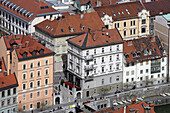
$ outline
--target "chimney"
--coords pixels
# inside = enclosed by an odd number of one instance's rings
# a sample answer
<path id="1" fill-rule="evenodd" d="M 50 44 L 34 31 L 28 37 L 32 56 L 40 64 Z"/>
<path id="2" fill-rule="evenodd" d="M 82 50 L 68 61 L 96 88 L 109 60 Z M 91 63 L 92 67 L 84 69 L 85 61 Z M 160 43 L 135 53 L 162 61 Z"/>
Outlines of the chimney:
<path id="1" fill-rule="evenodd" d="M 97 6 L 101 6 L 102 3 L 101 0 L 97 0 Z"/>
<path id="2" fill-rule="evenodd" d="M 0 72 L 2 72 L 2 60 L 0 58 Z"/>
<path id="3" fill-rule="evenodd" d="M 25 41 L 25 47 L 28 47 L 29 45 L 29 41 Z"/>
<path id="4" fill-rule="evenodd" d="M 13 45 L 13 49 L 16 49 L 17 45 Z"/>
<path id="5" fill-rule="evenodd" d="M 80 14 L 80 18 L 83 19 L 84 18 L 84 14 L 82 14 L 84 13 Z"/>
<path id="6" fill-rule="evenodd" d="M 22 47 L 22 43 L 20 44 L 18 44 L 19 49 L 23 48 Z"/>
<path id="7" fill-rule="evenodd" d="M 135 98 L 131 100 L 132 104 L 135 104 L 136 103 L 136 99 Z"/>
<path id="8" fill-rule="evenodd" d="M 7 71 L 3 71 L 3 75 L 6 76 L 7 76 Z"/>

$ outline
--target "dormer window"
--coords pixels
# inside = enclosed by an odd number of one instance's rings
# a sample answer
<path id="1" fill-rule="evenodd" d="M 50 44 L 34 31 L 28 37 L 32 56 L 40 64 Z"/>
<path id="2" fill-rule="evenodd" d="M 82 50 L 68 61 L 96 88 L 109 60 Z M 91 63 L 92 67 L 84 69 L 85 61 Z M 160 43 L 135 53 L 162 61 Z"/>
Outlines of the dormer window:
<path id="1" fill-rule="evenodd" d="M 85 26 L 83 25 L 81 29 L 84 30 L 85 30 Z"/>
<path id="2" fill-rule="evenodd" d="M 27 56 L 27 52 L 24 52 L 23 54 L 23 58 L 26 58 Z"/>
<path id="3" fill-rule="evenodd" d="M 70 32 L 74 32 L 74 28 L 71 27 L 70 30 Z"/>
<path id="4" fill-rule="evenodd" d="M 136 57 L 136 53 L 134 51 L 133 56 L 134 59 Z"/>
<path id="5" fill-rule="evenodd" d="M 127 60 L 129 58 L 129 54 L 126 54 L 125 57 Z"/>
<path id="6" fill-rule="evenodd" d="M 144 56 L 148 55 L 147 54 L 147 50 L 144 51 Z"/>
<path id="7" fill-rule="evenodd" d="M 44 49 L 42 49 L 39 51 L 40 55 L 43 55 L 44 53 Z"/>
<path id="8" fill-rule="evenodd" d="M 166 53 L 166 50 L 164 48 L 163 50 L 163 55 L 167 54 Z"/>
<path id="9" fill-rule="evenodd" d="M 35 50 L 32 52 L 32 56 L 35 56 L 36 55 L 36 51 Z"/>
<path id="10" fill-rule="evenodd" d="M 149 50 L 149 55 L 153 54 L 152 53 L 152 49 Z"/>
<path id="11" fill-rule="evenodd" d="M 138 50 L 137 55 L 138 56 L 140 56 L 140 52 Z"/>

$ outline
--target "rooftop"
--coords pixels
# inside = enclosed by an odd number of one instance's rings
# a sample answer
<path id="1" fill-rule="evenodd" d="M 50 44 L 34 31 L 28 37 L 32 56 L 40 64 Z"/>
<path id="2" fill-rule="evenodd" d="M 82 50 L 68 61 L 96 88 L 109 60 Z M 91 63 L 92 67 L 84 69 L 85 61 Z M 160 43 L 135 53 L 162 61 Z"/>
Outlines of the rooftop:
<path id="1" fill-rule="evenodd" d="M 3 57 L 0 57 L 0 91 L 9 89 L 15 87 L 19 86 L 18 85 L 18 84 L 15 74 L 11 74 L 7 75 L 6 67 L 5 66 Z"/>
<path id="2" fill-rule="evenodd" d="M 0 8 L 2 8 L 10 12 L 23 19 L 27 21 L 31 21 L 32 20 L 37 16 L 39 15 L 37 14 L 46 14 L 50 13 L 50 14 L 54 13 L 58 13 L 57 11 L 47 4 L 41 0 L 0 0 L 1 1 L 0 6 Z"/>
<path id="3" fill-rule="evenodd" d="M 55 38 L 55 37 L 68 36 L 78 34 L 82 34 L 88 31 L 88 27 L 89 28 L 93 30 L 101 29 L 104 25 L 102 21 L 96 12 L 92 12 L 94 13 L 79 14 L 75 15 L 63 15 L 63 17 L 60 17 L 52 21 L 50 20 L 46 20 L 36 25 L 35 24 L 35 29 L 36 28 L 42 31 Z"/>
<path id="4" fill-rule="evenodd" d="M 169 23 L 170 19 L 170 13 L 162 16 L 165 18 Z"/>
<path id="5" fill-rule="evenodd" d="M 103 46 L 114 44 L 124 43 L 123 42 L 123 40 L 119 33 L 120 32 L 116 29 L 108 29 L 104 28 L 100 30 L 90 30 L 90 28 L 88 32 L 76 37 L 68 39 L 68 42 L 82 49 L 84 49 Z"/>
<path id="6" fill-rule="evenodd" d="M 53 55 L 54 53 L 54 52 L 45 47 L 39 43 L 38 44 L 38 39 L 29 35 L 30 36 L 20 35 L 12 35 L 8 36 L 5 36 L 3 37 L 5 42 L 8 49 L 8 50 L 12 50 L 15 49 L 17 53 L 18 59 L 21 60 L 34 58 L 41 57 L 48 55 Z"/>
<path id="7" fill-rule="evenodd" d="M 144 3 L 144 5 L 146 8 L 146 9 L 150 11 L 150 15 L 152 16 L 166 14 L 170 13 L 170 0 L 158 0 L 160 1 L 156 1 Z"/>
<path id="8" fill-rule="evenodd" d="M 127 2 L 129 3 L 124 3 L 120 4 L 112 5 L 100 7 L 96 7 L 94 8 L 97 13 L 98 13 L 100 17 L 104 17 L 105 13 L 106 14 L 108 15 L 113 17 L 112 18 L 113 20 L 117 20 L 131 18 L 137 17 L 139 12 L 143 10 L 144 8 L 141 4 L 140 2 Z"/>
<path id="9" fill-rule="evenodd" d="M 166 56 L 165 50 L 159 38 L 157 37 L 147 37 L 143 38 L 127 41 L 124 42 L 124 48 L 123 46 L 124 50 L 123 49 L 125 57 L 127 63 L 133 62 L 137 62 L 149 60 L 157 58 L 160 58 Z"/>

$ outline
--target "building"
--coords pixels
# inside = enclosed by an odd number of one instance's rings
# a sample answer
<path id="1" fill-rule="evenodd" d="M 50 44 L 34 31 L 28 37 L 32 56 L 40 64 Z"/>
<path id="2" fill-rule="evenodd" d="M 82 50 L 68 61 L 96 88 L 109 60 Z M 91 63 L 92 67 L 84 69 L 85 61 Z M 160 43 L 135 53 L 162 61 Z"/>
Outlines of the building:
<path id="1" fill-rule="evenodd" d="M 154 21 L 157 15 L 158 16 L 164 15 L 170 13 L 170 1 L 168 0 L 157 0 L 159 1 L 151 2 L 144 3 L 145 8 L 150 12 L 150 18 L 149 16 L 150 20 L 149 24 L 150 23 L 149 25 L 151 27 L 149 28 L 150 32 L 150 35 L 154 36 L 155 34 L 154 35 L 155 31 L 155 28 L 154 23 L 155 25 Z"/>
<path id="2" fill-rule="evenodd" d="M 0 57 L 0 103 L 1 101 L 0 108 L 0 112 L 3 113 L 12 113 L 17 112 L 17 104 L 18 88 L 18 84 L 15 73 L 11 74 L 7 74 L 6 68 L 5 66 L 3 57 Z"/>
<path id="3" fill-rule="evenodd" d="M 63 87 L 66 87 L 71 93 L 74 99 L 81 98 L 91 97 L 92 96 L 99 95 L 111 92 L 117 92 L 122 90 L 122 74 L 123 68 L 122 70 L 123 56 L 123 41 L 117 29 L 112 29 L 108 30 L 104 28 L 101 30 L 90 30 L 86 33 L 79 36 L 68 39 L 68 66 L 67 68 L 68 72 L 67 79 L 68 81 L 63 82 Z"/>
<path id="4" fill-rule="evenodd" d="M 15 72 L 18 82 L 19 86 L 18 89 L 18 111 L 29 110 L 30 110 L 42 107 L 40 106 L 45 106 L 52 105 L 53 103 L 53 64 L 54 52 L 53 52 L 45 47 L 38 43 L 38 40 L 30 36 L 20 35 L 10 35 L 12 36 L 7 36 L 1 37 L 1 41 L 2 48 L 3 50 L 7 50 L 5 54 L 4 54 L 4 57 L 8 57 L 6 59 L 9 65 L 9 73 L 13 73 Z M 6 55 L 8 52 L 10 54 Z"/>
<path id="5" fill-rule="evenodd" d="M 123 79 L 124 89 L 129 89 L 133 88 L 144 87 L 148 86 L 153 85 L 163 84 L 167 82 L 168 72 L 167 67 L 168 65 L 166 51 L 159 38 L 157 37 L 146 37 L 144 38 L 137 39 L 135 40 L 125 41 L 124 44 L 124 59 L 125 57 L 123 68 Z"/>
<path id="6" fill-rule="evenodd" d="M 155 113 L 154 108 L 154 104 L 149 104 L 149 105 L 146 103 L 142 101 L 143 102 L 138 102 L 137 104 L 136 99 L 132 99 L 132 103 L 129 105 L 122 107 L 117 110 L 110 108 L 105 109 L 97 112 L 95 113 L 101 113 L 99 112 L 105 113 L 109 113 L 107 112 L 112 113 Z"/>
<path id="7" fill-rule="evenodd" d="M 45 46 L 56 53 L 54 57 L 55 76 L 57 76 L 54 78 L 56 83 L 55 84 L 59 83 L 60 77 L 64 78 L 64 72 L 66 71 L 67 65 L 67 45 L 68 47 L 66 40 L 69 38 L 77 36 L 82 34 L 88 31 L 88 28 L 95 30 L 101 29 L 104 25 L 100 18 L 96 12 L 92 13 L 83 14 L 71 15 L 63 15 L 62 18 L 58 18 L 52 21 L 48 20 L 46 20 L 40 23 L 35 26 L 36 30 L 35 34 L 40 40 L 44 42 Z"/>
<path id="8" fill-rule="evenodd" d="M 58 4 L 62 4 L 60 3 L 67 4 L 73 4 L 74 2 L 74 0 L 44 0 L 47 2 L 56 2 Z"/>
<path id="9" fill-rule="evenodd" d="M 8 34 L 23 34 L 28 35 L 26 34 L 34 33 L 35 31 L 34 25 L 39 23 L 46 19 L 53 19 L 59 15 L 59 11 L 58 13 L 57 11 L 47 4 L 40 0 L 9 0 L 0 0 L 1 1 L 0 6 L 0 29 Z"/>
<path id="10" fill-rule="evenodd" d="M 130 3 L 125 3 L 113 5 L 100 7 L 96 7 L 94 8 L 97 13 L 98 13 L 106 27 L 110 29 L 115 28 L 117 28 L 119 31 L 121 35 L 124 40 L 135 39 L 141 37 L 147 37 L 145 36 L 149 35 L 149 15 L 150 17 L 149 11 L 147 11 L 143 5 L 139 2 L 128 2 Z"/>

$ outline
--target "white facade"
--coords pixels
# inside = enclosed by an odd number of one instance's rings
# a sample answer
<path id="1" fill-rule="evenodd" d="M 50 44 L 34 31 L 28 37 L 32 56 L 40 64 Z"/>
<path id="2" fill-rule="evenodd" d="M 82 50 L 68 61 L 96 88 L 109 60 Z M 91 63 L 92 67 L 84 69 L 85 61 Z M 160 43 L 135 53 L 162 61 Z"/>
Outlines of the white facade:
<path id="1" fill-rule="evenodd" d="M 149 85 L 153 85 L 166 83 L 167 77 L 167 57 L 163 57 L 158 59 L 153 60 L 149 60 L 140 62 L 130 63 L 128 66 L 127 63 L 124 63 L 123 68 L 123 80 L 124 88 L 131 88 L 135 86 L 136 87 L 144 87 Z M 154 71 L 153 69 L 156 64 L 159 68 L 159 69 Z M 154 61 L 157 60 L 156 62 Z"/>
<path id="2" fill-rule="evenodd" d="M 0 106 L 0 112 L 3 113 L 17 113 L 17 97 L 18 93 L 17 89 L 18 91 L 17 87 L 13 87 L 15 88 L 12 88 L 0 91 L 0 103 L 1 101 Z"/>
<path id="3" fill-rule="evenodd" d="M 122 75 L 123 67 L 122 69 L 123 49 L 123 44 L 107 45 L 108 46 L 98 47 L 83 50 L 78 48 L 75 46 L 69 43 L 68 46 L 68 65 L 67 69 L 71 74 L 67 75 L 70 77 L 68 77 L 70 81 L 74 81 L 77 86 L 81 88 L 81 92 L 82 92 L 81 98 L 108 92 L 116 92 L 118 89 L 120 92 L 122 85 L 121 87 L 122 79 Z M 76 99 L 76 94 L 75 97 Z"/>

